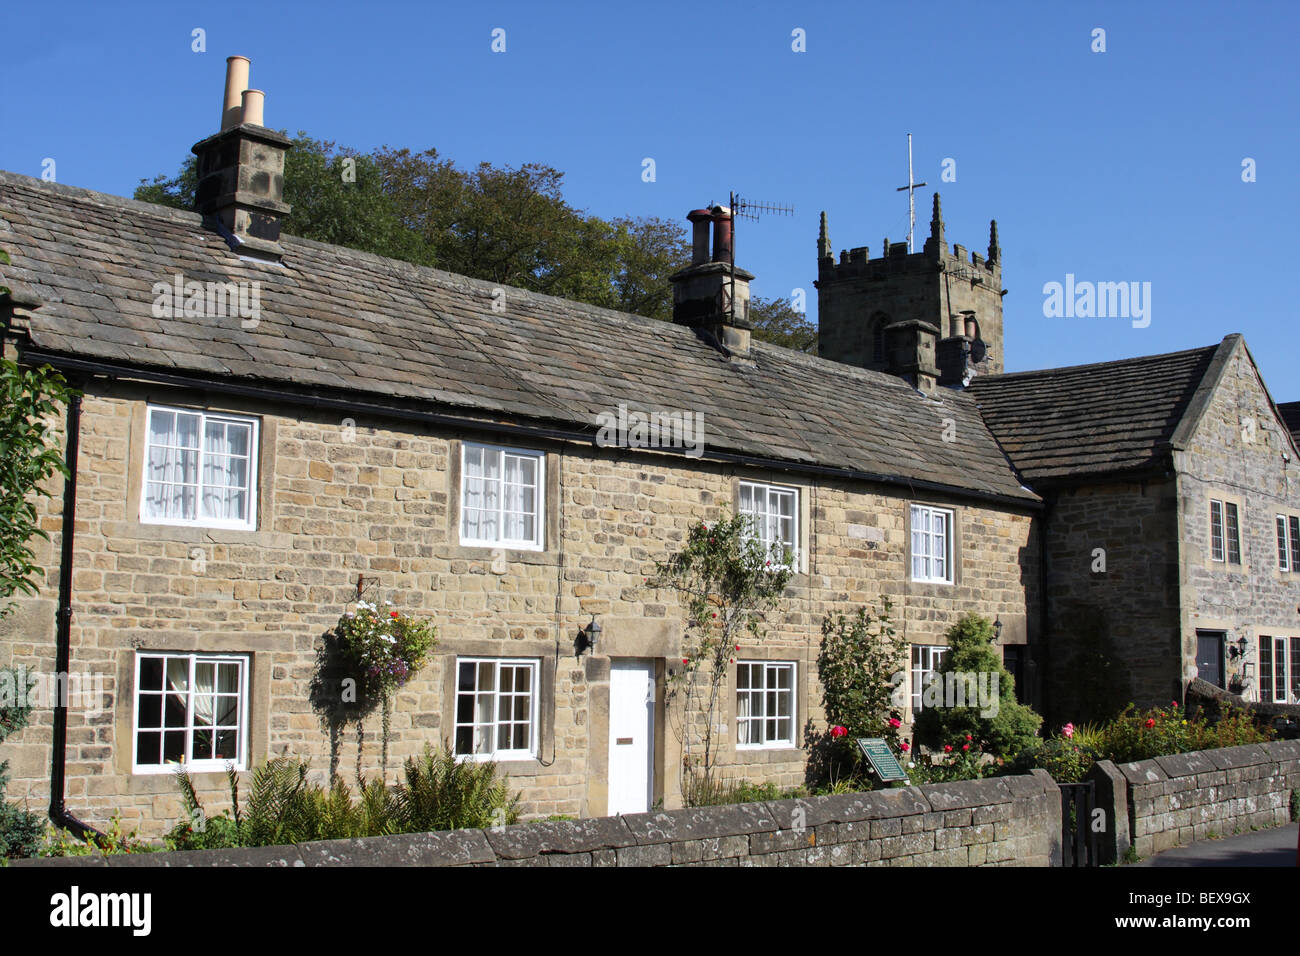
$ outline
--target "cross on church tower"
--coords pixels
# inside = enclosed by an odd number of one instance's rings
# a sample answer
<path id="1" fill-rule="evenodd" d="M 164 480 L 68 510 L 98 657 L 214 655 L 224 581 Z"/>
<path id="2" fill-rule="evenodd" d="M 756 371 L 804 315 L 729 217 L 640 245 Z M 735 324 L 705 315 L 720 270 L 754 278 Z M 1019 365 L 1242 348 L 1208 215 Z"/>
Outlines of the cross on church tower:
<path id="1" fill-rule="evenodd" d="M 915 182 L 913 175 L 912 148 L 912 134 L 907 133 L 908 145 L 908 184 L 899 188 L 895 191 L 909 191 L 909 215 L 908 248 L 909 254 L 914 252 L 914 237 L 915 217 L 914 190 L 918 187 L 927 186 L 926 182 Z"/>

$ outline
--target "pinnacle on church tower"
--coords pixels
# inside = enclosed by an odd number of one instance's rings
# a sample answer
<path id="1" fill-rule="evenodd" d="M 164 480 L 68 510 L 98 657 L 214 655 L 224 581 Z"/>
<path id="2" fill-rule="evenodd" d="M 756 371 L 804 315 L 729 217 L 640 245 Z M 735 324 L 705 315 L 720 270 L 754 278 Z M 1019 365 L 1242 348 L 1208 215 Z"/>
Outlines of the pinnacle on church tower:
<path id="1" fill-rule="evenodd" d="M 988 254 L 988 262 L 993 263 L 1000 262 L 1001 250 L 998 239 L 998 232 L 996 220 L 991 220 L 990 231 Z"/>
<path id="2" fill-rule="evenodd" d="M 944 225 L 942 217 L 940 194 L 936 191 L 933 197 L 933 209 L 932 213 L 930 238 L 936 241 L 941 247 L 944 242 Z"/>
<path id="3" fill-rule="evenodd" d="M 832 247 L 829 238 L 827 216 L 826 212 L 822 211 L 820 215 L 820 227 L 818 245 L 818 255 L 819 259 L 827 258 L 833 256 Z"/>

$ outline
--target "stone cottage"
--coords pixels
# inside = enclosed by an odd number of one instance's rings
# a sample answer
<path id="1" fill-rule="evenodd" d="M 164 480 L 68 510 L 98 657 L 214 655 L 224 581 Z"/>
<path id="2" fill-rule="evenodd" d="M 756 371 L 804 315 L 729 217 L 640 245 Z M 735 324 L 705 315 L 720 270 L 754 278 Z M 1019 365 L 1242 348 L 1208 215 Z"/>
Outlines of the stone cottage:
<path id="1" fill-rule="evenodd" d="M 675 277 L 675 323 L 656 322 L 282 235 L 284 141 L 233 90 L 221 131 L 198 145 L 198 211 L 183 212 L 0 173 L 0 244 L 13 258 L 1 282 L 6 354 L 60 368 L 82 392 L 57 430 L 74 475 L 43 519 L 52 540 L 39 543 L 49 585 L 4 625 L 0 663 L 44 675 L 60 666 L 101 679 L 105 706 L 40 708 L 33 726 L 11 739 L 15 794 L 102 826 L 113 812 L 153 834 L 179 821 L 173 769 L 184 761 L 203 792 L 220 801 L 227 761 L 242 769 L 284 752 L 311 759 L 318 773 L 377 772 L 376 719 L 359 750 L 355 729 L 331 723 L 314 690 L 321 639 L 361 594 L 434 621 L 440 632 L 432 662 L 398 694 L 390 766 L 432 742 L 501 765 L 533 814 L 603 814 L 679 803 L 680 746 L 665 712 L 665 681 L 681 658 L 681 608 L 643 581 L 697 520 L 740 510 L 758 516 L 763 541 L 791 548 L 796 573 L 765 641 L 740 648 L 720 730 L 729 775 L 785 785 L 803 781 L 805 730 L 822 726 L 815 662 L 823 615 L 891 598 L 919 680 L 938 660 L 946 627 L 968 610 L 999 620 L 1003 644 L 1025 646 L 1040 621 L 1035 523 L 1042 501 L 1017 478 L 969 396 L 751 341 L 746 326 L 749 274 L 729 268 L 730 217 L 725 209 L 695 210 L 694 262 Z M 601 423 L 641 414 L 666 427 L 658 443 L 601 438 Z M 901 357 L 925 344 L 905 335 L 894 346 Z M 595 648 L 584 647 L 592 621 L 601 627 Z"/>

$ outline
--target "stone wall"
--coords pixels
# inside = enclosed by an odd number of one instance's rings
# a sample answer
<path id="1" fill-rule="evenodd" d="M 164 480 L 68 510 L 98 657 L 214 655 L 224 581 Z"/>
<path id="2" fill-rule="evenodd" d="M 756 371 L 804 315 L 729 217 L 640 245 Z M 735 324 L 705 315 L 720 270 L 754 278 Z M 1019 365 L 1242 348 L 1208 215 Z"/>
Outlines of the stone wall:
<path id="1" fill-rule="evenodd" d="M 460 442 L 501 438 L 214 397 L 157 386 L 93 383 L 83 402 L 73 585 L 72 666 L 102 677 L 108 706 L 98 714 L 75 709 L 69 714 L 67 803 L 73 812 L 102 829 L 117 812 L 126 826 L 155 837 L 181 820 L 181 809 L 172 775 L 132 772 L 134 665 L 137 650 L 247 654 L 250 674 L 250 754 L 253 765 L 282 752 L 311 760 L 314 780 L 378 773 L 378 716 L 358 727 L 331 725 L 315 702 L 313 683 L 321 640 L 354 598 L 360 575 L 405 613 L 430 616 L 439 629 L 439 643 L 429 665 L 396 696 L 389 779 L 405 757 L 451 738 L 457 655 L 526 657 L 538 661 L 542 687 L 538 759 L 501 763 L 528 816 L 605 814 L 610 661 L 622 658 L 652 659 L 661 679 L 680 661 L 681 612 L 672 596 L 642 586 L 655 564 L 681 543 L 691 522 L 734 511 L 742 476 L 799 488 L 804 561 L 763 643 L 745 641 L 736 657 L 797 662 L 796 747 L 751 750 L 735 747 L 734 685 L 725 696 L 720 728 L 726 776 L 787 786 L 805 782 L 804 727 L 824 726 L 815 663 L 823 615 L 890 598 L 904 640 L 941 645 L 944 631 L 967 610 L 1003 620 L 1002 642 L 1024 644 L 1037 617 L 1037 565 L 1032 514 L 932 495 L 915 500 L 885 486 L 821 480 L 669 456 L 556 443 L 535 445 L 546 453 L 547 535 L 541 552 L 461 546 L 458 536 Z M 140 523 L 139 518 L 147 407 L 149 402 L 255 416 L 260 422 L 258 527 L 249 532 Z M 0 665 L 52 672 L 61 497 L 41 505 L 50 541 L 36 543 L 50 585 L 0 626 Z M 907 569 L 909 499 L 949 506 L 957 512 L 957 579 L 955 585 L 914 584 Z M 45 706 L 3 748 L 13 767 L 9 796 L 37 808 L 48 802 L 52 710 Z M 656 799 L 679 807 L 680 744 L 659 708 Z M 224 774 L 195 773 L 199 793 L 216 809 L 227 804 Z M 594 655 L 574 656 L 574 637 L 595 614 L 604 632 Z"/>
<path id="2" fill-rule="evenodd" d="M 1110 716 L 1130 700 L 1144 707 L 1180 697 L 1182 663 L 1179 651 L 1178 529 L 1176 487 L 1172 479 L 1143 482 L 1117 482 L 1057 490 L 1047 495 L 1045 553 L 1049 640 L 1044 685 L 1048 723 L 1085 722 Z"/>
<path id="3" fill-rule="evenodd" d="M 19 861 L 13 865 L 204 866 L 640 866 L 1048 866 L 1060 863 L 1061 805 L 1058 787 L 1043 770 L 1026 775 L 802 799 L 519 825 L 508 827 L 309 843 L 290 847 Z"/>
<path id="4" fill-rule="evenodd" d="M 1292 740 L 1172 755 L 1117 766 L 1127 784 L 1126 797 L 1130 840 L 1138 855 L 1144 857 L 1175 846 L 1217 836 L 1221 837 L 1253 828 L 1280 826 L 1290 821 L 1291 792 L 1300 788 L 1300 741 Z"/>

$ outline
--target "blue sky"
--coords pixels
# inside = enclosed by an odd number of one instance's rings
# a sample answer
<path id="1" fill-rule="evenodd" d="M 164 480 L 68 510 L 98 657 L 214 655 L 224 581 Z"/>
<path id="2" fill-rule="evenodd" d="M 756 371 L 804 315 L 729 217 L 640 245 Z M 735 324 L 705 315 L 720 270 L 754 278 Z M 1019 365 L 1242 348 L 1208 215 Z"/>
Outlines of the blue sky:
<path id="1" fill-rule="evenodd" d="M 83 4 L 51 1 L 6 8 L 4 59 L 0 168 L 36 176 L 50 157 L 62 183 L 128 196 L 142 177 L 175 172 L 191 144 L 217 130 L 226 55 L 252 58 L 251 86 L 267 91 L 266 124 L 367 150 L 380 145 L 430 147 L 461 164 L 543 162 L 564 171 L 568 201 L 594 214 L 675 217 L 735 190 L 746 196 L 792 204 L 797 215 L 739 224 L 737 263 L 758 275 L 753 291 L 768 298 L 804 288 L 814 319 L 817 213 L 827 210 L 835 250 L 906 237 L 906 134 L 914 134 L 916 177 L 932 185 L 918 192 L 918 243 L 928 231 L 931 188 L 941 185 L 948 239 L 984 251 L 990 218 L 998 219 L 1004 258 L 1006 362 L 1011 371 L 1156 353 L 1217 343 L 1228 332 L 1243 332 L 1277 401 L 1300 400 L 1291 291 L 1300 195 L 1300 72 L 1294 63 L 1300 5 L 1293 2 L 963 3 L 453 3 Z M 1080 281 L 1150 282 L 1150 325 L 1140 329 L 1124 318 L 1046 318 L 1043 286 L 1070 273 Z M 955 160 L 956 182 L 939 183 L 944 159 Z M 206 53 L 191 52 L 194 28 L 206 30 Z M 492 30 L 505 29 L 506 52 L 492 53 Z M 1242 162 L 1255 160 L 1256 182 L 1242 182 Z M 641 179 L 645 158 L 655 160 L 655 182 Z M 1105 29 L 1105 52 L 1092 52 L 1096 28 Z M 806 52 L 792 50 L 795 29 L 805 30 Z"/>

